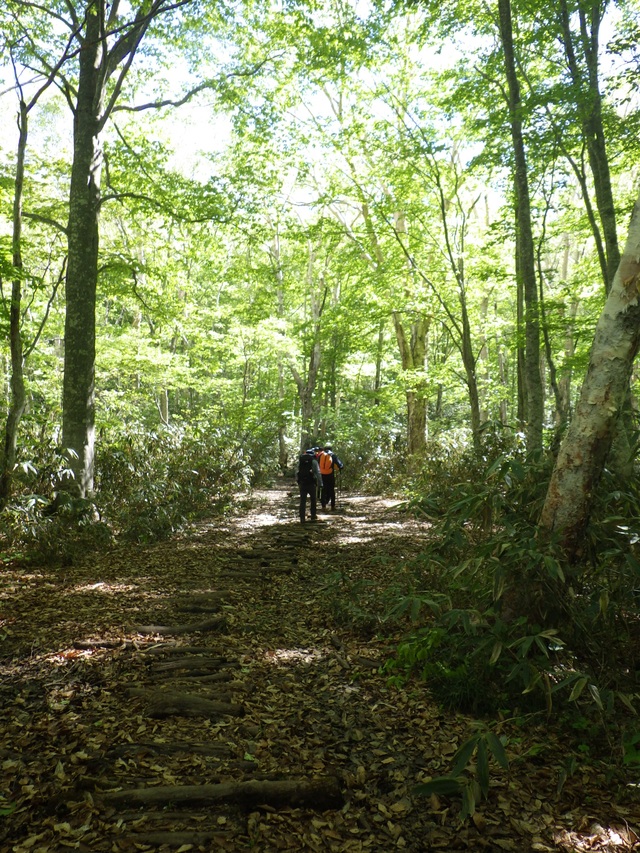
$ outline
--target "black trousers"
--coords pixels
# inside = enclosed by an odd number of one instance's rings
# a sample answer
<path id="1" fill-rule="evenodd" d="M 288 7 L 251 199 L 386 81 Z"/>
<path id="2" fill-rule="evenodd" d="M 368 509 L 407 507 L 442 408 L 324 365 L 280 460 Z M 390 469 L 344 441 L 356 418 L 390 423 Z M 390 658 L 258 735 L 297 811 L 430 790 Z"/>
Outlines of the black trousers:
<path id="1" fill-rule="evenodd" d="M 317 489 L 315 480 L 303 481 L 299 483 L 300 497 L 299 511 L 300 515 L 300 521 L 305 522 L 306 506 L 306 500 L 308 495 L 310 498 L 310 511 L 312 519 L 317 517 Z"/>
<path id="2" fill-rule="evenodd" d="M 335 474 L 322 474 L 322 489 L 321 502 L 323 509 L 329 504 L 331 505 L 331 509 L 335 509 L 335 503 L 336 499 L 335 492 Z"/>

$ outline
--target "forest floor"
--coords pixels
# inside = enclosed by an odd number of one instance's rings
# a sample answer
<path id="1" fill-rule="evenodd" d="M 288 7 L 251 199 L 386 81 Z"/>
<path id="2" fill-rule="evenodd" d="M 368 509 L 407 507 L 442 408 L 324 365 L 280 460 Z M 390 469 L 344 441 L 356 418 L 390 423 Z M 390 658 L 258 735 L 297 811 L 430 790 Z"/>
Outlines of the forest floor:
<path id="1" fill-rule="evenodd" d="M 8 567 L 0 577 L 0 852 L 43 853 L 73 850 L 112 853 L 120 851 L 376 851 L 617 851 L 639 849 L 640 813 L 638 787 L 586 760 L 567 776 L 567 753 L 558 735 L 541 725 L 513 729 L 503 723 L 511 769 L 493 771 L 488 800 L 463 824 L 458 800 L 414 795 L 415 785 L 448 772 L 456 749 L 476 731 L 473 718 L 441 711 L 420 682 L 394 688 L 380 667 L 393 652 L 393 642 L 363 618 L 364 610 L 348 591 L 392 588 L 429 533 L 428 528 L 401 515 L 390 500 L 341 495 L 337 512 L 323 514 L 321 523 L 299 525 L 292 488 L 283 487 L 256 492 L 244 507 L 162 544 L 117 549 L 64 569 Z"/>

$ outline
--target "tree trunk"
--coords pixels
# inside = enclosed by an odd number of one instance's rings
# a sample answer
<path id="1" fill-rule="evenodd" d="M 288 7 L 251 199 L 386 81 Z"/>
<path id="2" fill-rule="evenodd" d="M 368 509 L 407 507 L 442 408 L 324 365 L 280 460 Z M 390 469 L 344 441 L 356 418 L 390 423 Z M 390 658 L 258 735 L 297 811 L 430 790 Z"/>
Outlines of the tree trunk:
<path id="1" fill-rule="evenodd" d="M 470 405 L 470 415 L 474 452 L 479 455 L 481 451 L 480 431 L 481 421 L 479 395 L 476 368 L 477 370 L 477 361 L 473 349 L 471 337 L 471 329 L 468 314 L 465 289 L 460 286 L 460 300 L 462 316 L 462 342 L 461 351 Z"/>
<path id="2" fill-rule="evenodd" d="M 571 28 L 572 15 L 565 0 L 560 0 L 560 21 L 565 54 L 575 91 L 575 102 L 578 109 L 583 137 L 586 143 L 599 217 L 601 222 L 606 256 L 606 265 L 603 272 L 607 294 L 620 261 L 615 208 L 602 114 L 602 98 L 599 87 L 599 28 L 606 4 L 593 0 L 587 10 L 579 3 L 578 15 L 580 26 L 580 36 L 576 39 Z M 583 69 L 579 61 L 578 49 L 582 55 Z"/>
<path id="3" fill-rule="evenodd" d="M 548 490 L 539 525 L 544 534 L 557 536 L 569 559 L 573 560 L 580 555 L 580 546 L 589 518 L 595 489 L 600 478 L 612 443 L 615 428 L 627 393 L 633 365 L 640 343 L 640 195 L 635 205 L 624 252 L 603 310 L 597 325 L 588 368 L 577 407 L 560 449 Z"/>
<path id="4" fill-rule="evenodd" d="M 375 373 L 374 388 L 375 395 L 374 400 L 374 405 L 380 405 L 380 399 L 377 393 L 381 390 L 382 382 L 382 362 L 384 351 L 384 341 L 385 323 L 383 319 L 381 319 L 379 324 L 376 351 Z"/>
<path id="5" fill-rule="evenodd" d="M 65 487 L 77 492 L 82 498 L 93 489 L 95 413 L 95 309 L 98 263 L 100 188 L 102 157 L 99 129 L 104 83 L 104 43 L 100 36 L 103 23 L 99 9 L 86 17 L 86 30 L 79 54 L 79 74 L 77 99 L 74 112 L 74 144 L 69 197 L 68 242 L 68 262 L 66 284 L 65 351 L 63 393 L 63 446 L 69 454 L 69 466 L 75 475 L 75 484 L 66 483 Z"/>
<path id="6" fill-rule="evenodd" d="M 543 392 L 540 370 L 540 342 L 537 287 L 526 157 L 522 129 L 520 87 L 516 70 L 510 0 L 499 0 L 500 34 L 503 49 L 508 90 L 508 101 L 514 161 L 514 188 L 516 204 L 517 262 L 516 274 L 523 287 L 525 310 L 525 344 L 526 430 L 528 451 L 541 450 L 544 407 Z"/>
<path id="7" fill-rule="evenodd" d="M 314 411 L 313 398 L 321 362 L 322 350 L 320 340 L 320 325 L 327 294 L 327 289 L 322 278 L 317 293 L 314 287 L 314 268 L 315 252 L 310 241 L 308 247 L 307 281 L 311 310 L 313 335 L 306 374 L 302 375 L 294 365 L 290 365 L 291 369 L 298 391 L 301 410 L 301 452 L 310 445 L 314 437 L 314 426 L 313 415 Z"/>
<path id="8" fill-rule="evenodd" d="M 396 334 L 406 380 L 409 384 L 406 394 L 407 406 L 408 455 L 412 456 L 423 453 L 426 447 L 427 413 L 426 382 L 424 375 L 426 363 L 426 346 L 430 320 L 424 317 L 419 317 L 411 324 L 411 335 L 408 339 L 398 312 L 394 312 L 393 317 Z"/>
<path id="9" fill-rule="evenodd" d="M 67 228 L 68 260 L 66 283 L 65 350 L 64 362 L 62 443 L 68 454 L 73 480 L 68 479 L 61 485 L 83 497 L 93 490 L 95 414 L 95 310 L 98 269 L 100 193 L 102 158 L 100 134 L 117 100 L 136 52 L 151 22 L 165 12 L 186 4 L 191 0 L 143 0 L 125 25 L 119 18 L 119 4 L 100 0 L 78 4 L 78 20 L 83 22 L 74 35 L 78 46 L 78 80 L 75 104 L 71 104 L 74 116 L 73 151 L 69 196 L 69 215 Z M 109 101 L 103 104 L 110 79 L 112 83 Z"/>
<path id="10" fill-rule="evenodd" d="M 22 202 L 24 181 L 25 157 L 28 133 L 28 109 L 26 103 L 21 98 L 19 117 L 19 135 L 13 207 L 12 242 L 12 261 L 14 269 L 10 308 L 10 326 L 9 337 L 11 358 L 10 403 L 6 422 L 0 479 L 0 508 L 4 508 L 11 497 L 13 474 L 17 452 L 17 431 L 26 406 L 26 395 L 24 378 L 23 347 L 21 329 L 22 291 Z"/>

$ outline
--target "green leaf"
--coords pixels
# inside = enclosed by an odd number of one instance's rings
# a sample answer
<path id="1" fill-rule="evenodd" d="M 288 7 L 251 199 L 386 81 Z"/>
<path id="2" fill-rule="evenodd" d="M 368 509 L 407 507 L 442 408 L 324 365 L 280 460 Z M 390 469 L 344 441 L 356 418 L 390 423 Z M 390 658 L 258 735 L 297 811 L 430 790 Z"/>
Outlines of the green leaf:
<path id="1" fill-rule="evenodd" d="M 570 701 L 577 700 L 583 691 L 585 687 L 588 683 L 588 678 L 584 676 L 579 677 L 574 686 L 569 697 Z"/>
<path id="2" fill-rule="evenodd" d="M 509 766 L 509 761 L 503 743 L 494 732 L 486 732 L 486 739 L 487 745 L 493 756 L 498 763 L 504 770 L 508 770 Z"/>
<path id="3" fill-rule="evenodd" d="M 459 748 L 454 757 L 454 764 L 451 773 L 452 776 L 456 777 L 460 775 L 467 765 L 476 748 L 481 737 L 481 735 L 475 735 L 467 741 Z"/>
<path id="4" fill-rule="evenodd" d="M 496 640 L 495 644 L 494 644 L 489 662 L 490 666 L 496 663 L 500 656 L 503 648 L 502 641 Z"/>
<path id="5" fill-rule="evenodd" d="M 623 705 L 635 715 L 637 713 L 635 708 L 628 694 L 624 693 L 620 691 L 616 691 L 615 695 Z"/>
<path id="6" fill-rule="evenodd" d="M 600 611 L 603 615 L 607 612 L 609 605 L 609 593 L 606 589 L 601 591 L 599 599 L 599 603 Z"/>
<path id="7" fill-rule="evenodd" d="M 567 677 L 560 682 L 554 685 L 551 692 L 557 692 L 570 684 L 571 684 L 581 677 L 580 673 L 573 673 Z"/>
<path id="8" fill-rule="evenodd" d="M 462 783 L 459 779 L 449 776 L 445 777 L 437 777 L 426 783 L 423 783 L 413 788 L 413 793 L 417 795 L 429 796 L 436 794 L 446 796 L 459 795 L 463 788 Z"/>
<path id="9" fill-rule="evenodd" d="M 470 817 L 475 813 L 476 799 L 473 784 L 468 784 L 463 791 L 463 796 L 461 816 L 462 820 L 466 820 L 466 818 Z"/>
<path id="10" fill-rule="evenodd" d="M 536 644 L 545 656 L 548 657 L 548 647 L 539 634 L 535 639 Z"/>
<path id="11" fill-rule="evenodd" d="M 589 684 L 589 690 L 594 701 L 597 706 L 600 710 L 604 710 L 603 702 L 602 701 L 598 687 L 594 684 Z"/>
<path id="12" fill-rule="evenodd" d="M 499 601 L 502 596 L 503 595 L 506 583 L 506 576 L 504 571 L 500 568 L 495 571 L 493 587 L 493 597 L 494 601 Z"/>
<path id="13" fill-rule="evenodd" d="M 477 756 L 477 761 L 476 778 L 482 794 L 485 799 L 489 791 L 489 765 L 486 739 L 482 738 L 478 741 Z"/>

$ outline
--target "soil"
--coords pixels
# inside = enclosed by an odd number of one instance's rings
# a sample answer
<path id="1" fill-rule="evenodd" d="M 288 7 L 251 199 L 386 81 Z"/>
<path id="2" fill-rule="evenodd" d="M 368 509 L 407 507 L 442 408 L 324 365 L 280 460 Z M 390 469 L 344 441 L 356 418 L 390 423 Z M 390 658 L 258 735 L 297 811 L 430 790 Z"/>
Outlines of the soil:
<path id="1" fill-rule="evenodd" d="M 341 494 L 335 512 L 322 513 L 317 523 L 298 523 L 295 486 L 255 492 L 243 507 L 158 545 L 121 548 L 86 558 L 67 568 L 9 566 L 0 577 L 0 853 L 66 851 L 223 850 L 232 851 L 460 851 L 616 851 L 640 849 L 637 774 L 571 755 L 556 734 L 538 722 L 476 719 L 439 709 L 422 681 L 392 685 L 387 667 L 399 641 L 383 618 L 418 565 L 429 526 L 407 518 L 393 500 Z M 415 793 L 416 786 L 450 772 L 456 750 L 482 727 L 493 729 L 506 745 L 509 771 L 492 764 L 489 795 L 462 821 L 460 798 Z"/>

